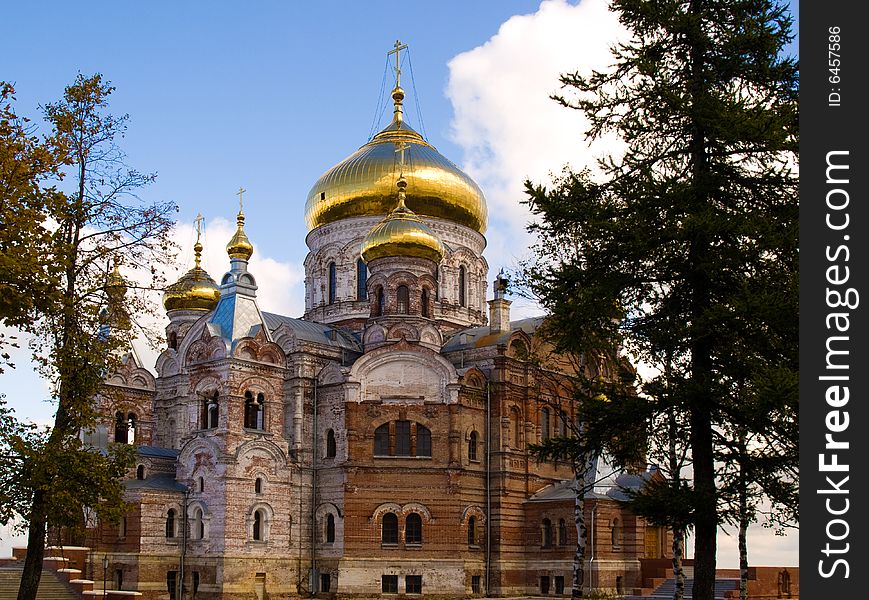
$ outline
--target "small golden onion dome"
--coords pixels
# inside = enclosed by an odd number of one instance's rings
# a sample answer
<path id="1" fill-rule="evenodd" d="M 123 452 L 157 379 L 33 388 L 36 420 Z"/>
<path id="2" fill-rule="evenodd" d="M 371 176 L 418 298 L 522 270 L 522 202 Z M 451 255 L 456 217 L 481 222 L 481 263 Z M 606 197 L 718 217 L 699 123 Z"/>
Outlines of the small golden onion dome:
<path id="1" fill-rule="evenodd" d="M 361 256 L 366 263 L 378 258 L 404 256 L 423 258 L 439 263 L 444 255 L 443 245 L 431 229 L 413 212 L 405 206 L 407 181 L 403 177 L 398 181 L 399 191 L 399 205 L 384 219 L 367 234 L 362 243 Z"/>
<path id="2" fill-rule="evenodd" d="M 127 285 L 126 281 L 120 273 L 119 268 L 120 260 L 115 260 L 113 269 L 107 277 L 105 287 L 109 300 L 113 302 L 122 301 L 125 296 L 127 289 Z"/>
<path id="3" fill-rule="evenodd" d="M 220 293 L 218 285 L 200 265 L 200 260 L 202 245 L 197 241 L 194 246 L 195 258 L 195 266 L 181 277 L 178 281 L 167 287 L 163 299 L 163 304 L 166 311 L 179 310 L 193 310 L 210 311 L 216 307 L 220 298 Z"/>
<path id="4" fill-rule="evenodd" d="M 403 92 L 397 87 L 397 108 L 393 121 L 356 152 L 327 171 L 312 187 L 306 200 L 305 219 L 309 230 L 350 217 L 387 215 L 394 206 L 394 184 L 398 171 L 396 146 L 404 144 L 409 168 L 405 175 L 409 184 L 409 190 L 406 201 L 407 207 L 419 215 L 442 219 L 466 226 L 480 233 L 484 233 L 487 225 L 487 207 L 482 191 L 472 179 L 425 141 L 423 137 L 407 125 L 401 117 L 399 100 L 403 98 Z"/>
<path id="5" fill-rule="evenodd" d="M 226 247 L 227 252 L 230 258 L 239 258 L 245 260 L 249 260 L 253 253 L 253 247 L 245 233 L 243 227 L 245 218 L 241 209 L 237 216 L 237 230 L 229 242 Z"/>

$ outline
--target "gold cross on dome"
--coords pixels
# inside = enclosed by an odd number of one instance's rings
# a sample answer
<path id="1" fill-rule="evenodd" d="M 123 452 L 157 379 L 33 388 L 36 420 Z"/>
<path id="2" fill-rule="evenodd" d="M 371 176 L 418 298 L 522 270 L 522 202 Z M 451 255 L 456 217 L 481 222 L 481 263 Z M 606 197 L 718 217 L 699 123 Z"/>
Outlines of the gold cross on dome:
<path id="1" fill-rule="evenodd" d="M 195 227 L 197 235 L 197 242 L 199 241 L 204 220 L 204 218 L 200 212 L 194 220 Z"/>
<path id="2" fill-rule="evenodd" d="M 242 187 L 240 187 L 238 192 L 235 194 L 239 196 L 239 205 L 240 211 L 238 212 L 242 212 L 243 208 L 243 202 L 242 198 L 243 194 L 247 191 Z"/>
<path id="3" fill-rule="evenodd" d="M 400 141 L 395 143 L 395 152 L 399 154 L 399 164 L 401 172 L 403 173 L 404 162 L 405 154 L 405 150 L 410 149 L 410 144 L 404 141 Z"/>
<path id="4" fill-rule="evenodd" d="M 408 48 L 407 44 L 402 44 L 400 40 L 396 40 L 393 50 L 388 51 L 388 55 L 395 54 L 396 60 L 395 72 L 396 74 L 396 87 L 400 87 L 400 76 L 401 72 L 400 65 L 400 51 Z"/>

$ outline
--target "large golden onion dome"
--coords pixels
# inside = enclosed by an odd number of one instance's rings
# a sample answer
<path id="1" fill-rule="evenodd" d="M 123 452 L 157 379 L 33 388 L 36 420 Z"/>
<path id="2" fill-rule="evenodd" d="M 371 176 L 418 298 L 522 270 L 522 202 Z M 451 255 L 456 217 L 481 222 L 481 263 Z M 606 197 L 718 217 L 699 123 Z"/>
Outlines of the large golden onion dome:
<path id="1" fill-rule="evenodd" d="M 182 276 L 179 280 L 167 287 L 163 299 L 163 304 L 166 311 L 179 310 L 193 310 L 210 311 L 216 307 L 220 298 L 220 293 L 218 285 L 200 265 L 200 258 L 203 247 L 198 239 L 194 246 L 195 260 L 195 266 Z"/>
<path id="2" fill-rule="evenodd" d="M 305 210 L 305 219 L 309 230 L 349 217 L 385 215 L 394 208 L 394 183 L 400 171 L 396 154 L 403 147 L 408 169 L 404 172 L 408 182 L 407 207 L 419 215 L 443 219 L 467 226 L 483 234 L 487 225 L 487 207 L 482 191 L 472 179 L 425 141 L 423 137 L 403 122 L 401 104 L 405 94 L 399 86 L 392 91 L 395 108 L 393 121 L 358 150 L 322 175 L 309 192 Z"/>
<path id="3" fill-rule="evenodd" d="M 399 256 L 409 256 L 428 259 L 438 264 L 444 255 L 443 245 L 434 233 L 418 216 L 405 206 L 407 181 L 403 177 L 398 180 L 398 191 L 399 204 L 393 211 L 367 234 L 362 243 L 361 256 L 366 263 L 379 258 Z"/>

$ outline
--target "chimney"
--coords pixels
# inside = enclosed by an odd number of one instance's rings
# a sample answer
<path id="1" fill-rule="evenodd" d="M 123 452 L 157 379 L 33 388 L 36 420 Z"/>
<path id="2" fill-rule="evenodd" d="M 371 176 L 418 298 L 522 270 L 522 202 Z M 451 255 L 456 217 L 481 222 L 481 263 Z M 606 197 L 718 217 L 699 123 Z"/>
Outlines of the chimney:
<path id="1" fill-rule="evenodd" d="M 489 301 L 489 321 L 491 333 L 501 333 L 510 331 L 510 306 L 512 302 L 506 299 L 506 294 L 509 281 L 504 274 L 502 269 L 499 273 L 494 281 L 494 299 Z"/>

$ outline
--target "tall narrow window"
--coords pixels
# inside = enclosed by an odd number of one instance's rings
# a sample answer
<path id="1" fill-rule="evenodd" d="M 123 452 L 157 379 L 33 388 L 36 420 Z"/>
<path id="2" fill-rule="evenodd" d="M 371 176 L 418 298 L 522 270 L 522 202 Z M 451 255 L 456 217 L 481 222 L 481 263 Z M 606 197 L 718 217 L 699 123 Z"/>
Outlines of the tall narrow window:
<path id="1" fill-rule="evenodd" d="M 401 420 L 395 422 L 395 450 L 394 454 L 397 456 L 411 456 L 411 450 L 410 421 Z"/>
<path id="2" fill-rule="evenodd" d="M 416 513 L 411 513 L 406 517 L 405 536 L 405 542 L 408 544 L 422 544 L 422 521 L 420 515 Z"/>
<path id="3" fill-rule="evenodd" d="M 336 455 L 336 441 L 335 434 L 333 429 L 329 429 L 327 432 L 326 449 L 326 458 L 334 458 Z"/>
<path id="4" fill-rule="evenodd" d="M 256 478 L 255 483 L 255 493 L 257 494 L 261 494 L 263 490 L 263 483 L 262 478 Z"/>
<path id="5" fill-rule="evenodd" d="M 550 519 L 547 518 L 543 520 L 541 527 L 542 547 L 547 548 L 552 547 L 553 543 L 553 529 L 552 524 Z"/>
<path id="6" fill-rule="evenodd" d="M 358 257 L 356 265 L 357 286 L 356 297 L 357 301 L 364 301 L 367 297 L 367 268 L 365 262 L 360 258 Z"/>
<path id="7" fill-rule="evenodd" d="M 520 412 L 516 407 L 512 407 L 510 413 L 510 421 L 513 435 L 512 438 L 513 449 L 519 449 L 521 442 L 521 432 L 522 422 Z"/>
<path id="8" fill-rule="evenodd" d="M 468 457 L 469 461 L 478 461 L 477 452 L 478 436 L 476 431 L 472 431 L 470 435 L 468 446 Z"/>
<path id="9" fill-rule="evenodd" d="M 540 422 L 541 439 L 544 441 L 550 439 L 550 413 L 548 408 L 544 407 L 541 411 Z"/>
<path id="10" fill-rule="evenodd" d="M 566 437 L 567 433 L 567 424 L 568 416 L 563 410 L 559 409 L 557 413 L 557 417 L 558 421 L 557 425 L 558 435 L 561 437 Z"/>
<path id="11" fill-rule="evenodd" d="M 176 523 L 176 512 L 174 508 L 170 508 L 167 512 L 165 527 L 165 538 L 174 538 L 176 534 L 175 535 Z"/>
<path id="12" fill-rule="evenodd" d="M 326 520 L 326 543 L 335 543 L 335 518 L 333 514 L 329 513 Z"/>
<path id="13" fill-rule="evenodd" d="M 420 297 L 421 307 L 421 315 L 427 318 L 430 316 L 429 305 L 429 296 L 428 291 L 424 288 L 421 293 L 421 299 Z"/>
<path id="14" fill-rule="evenodd" d="M 251 392 L 245 392 L 245 398 L 244 427 L 248 429 L 263 429 L 264 401 L 264 395 L 260 393 L 255 400 Z"/>
<path id="15" fill-rule="evenodd" d="M 390 454 L 389 449 L 389 423 L 385 423 L 375 429 L 374 448 L 374 456 L 387 456 Z"/>
<path id="16" fill-rule="evenodd" d="M 204 539 L 204 530 L 203 513 L 202 509 L 198 507 L 194 509 L 193 514 L 191 531 L 193 539 Z"/>
<path id="17" fill-rule="evenodd" d="M 383 516 L 382 523 L 382 543 L 387 544 L 398 544 L 398 519 L 396 513 L 387 513 Z"/>
<path id="18" fill-rule="evenodd" d="M 416 424 L 416 449 L 415 456 L 431 457 L 432 453 L 431 432 L 428 428 L 420 424 Z"/>
<path id="19" fill-rule="evenodd" d="M 167 590 L 169 594 L 169 600 L 176 600 L 177 596 L 177 571 L 167 571 Z"/>
<path id="20" fill-rule="evenodd" d="M 376 312 L 375 316 L 383 316 L 385 308 L 385 304 L 384 291 L 382 287 L 378 287 L 376 294 Z"/>
<path id="21" fill-rule="evenodd" d="M 337 268 L 335 262 L 330 262 L 328 266 L 328 288 L 327 292 L 328 296 L 328 303 L 331 304 L 335 303 L 337 290 Z"/>
<path id="22" fill-rule="evenodd" d="M 128 439 L 129 427 L 123 413 L 119 411 L 115 416 L 115 437 L 114 441 L 117 443 L 128 444 Z"/>
<path id="23" fill-rule="evenodd" d="M 402 285 L 398 287 L 396 292 L 397 312 L 400 314 L 409 314 L 409 292 L 407 286 Z"/>
<path id="24" fill-rule="evenodd" d="M 204 426 L 207 428 L 216 428 L 218 425 L 218 393 L 216 390 L 211 397 L 206 400 L 206 422 Z"/>
<path id="25" fill-rule="evenodd" d="M 476 546 L 476 521 L 475 517 L 471 516 L 468 520 L 468 546 Z"/>
<path id="26" fill-rule="evenodd" d="M 127 443 L 129 444 L 133 444 L 135 443 L 137 424 L 137 419 L 135 413 L 129 413 L 127 417 L 128 436 Z"/>
<path id="27" fill-rule="evenodd" d="M 459 267 L 459 280 L 458 285 L 459 305 L 463 307 L 466 306 L 466 270 L 463 265 Z"/>
<path id="28" fill-rule="evenodd" d="M 264 518 L 262 510 L 257 510 L 254 512 L 253 529 L 252 534 L 253 540 L 258 541 L 262 541 L 264 538 Z"/>
<path id="29" fill-rule="evenodd" d="M 561 518 L 558 524 L 558 545 L 563 546 L 567 545 L 567 528 L 565 519 Z"/>
<path id="30" fill-rule="evenodd" d="M 168 347 L 171 349 L 176 349 L 177 351 L 177 333 L 173 331 L 169 333 L 168 338 Z"/>
<path id="31" fill-rule="evenodd" d="M 615 518 L 612 522 L 611 527 L 611 541 L 613 549 L 620 549 L 622 545 L 622 525 L 619 519 Z"/>

